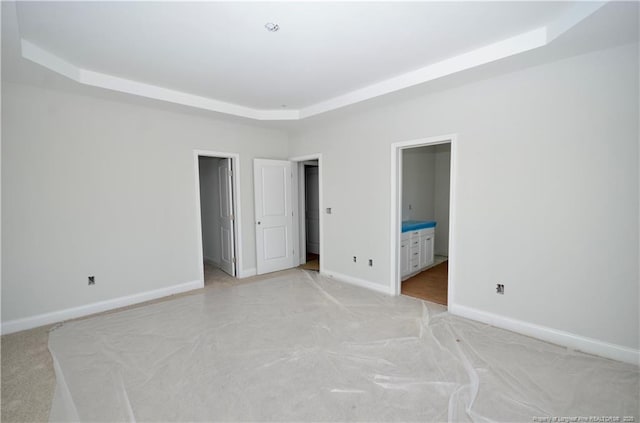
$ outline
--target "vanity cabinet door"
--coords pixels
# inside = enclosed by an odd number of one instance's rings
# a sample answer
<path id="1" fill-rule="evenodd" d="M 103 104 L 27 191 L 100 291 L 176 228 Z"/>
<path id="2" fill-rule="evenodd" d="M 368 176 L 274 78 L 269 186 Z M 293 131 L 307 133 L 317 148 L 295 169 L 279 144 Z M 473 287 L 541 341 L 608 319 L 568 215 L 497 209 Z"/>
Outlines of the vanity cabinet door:
<path id="1" fill-rule="evenodd" d="M 409 244 L 409 240 L 402 240 L 401 243 L 401 277 L 403 277 L 410 273 L 410 269 Z"/>
<path id="2" fill-rule="evenodd" d="M 433 264 L 434 260 L 434 233 L 430 231 L 423 234 L 420 238 L 420 268 L 422 269 Z"/>

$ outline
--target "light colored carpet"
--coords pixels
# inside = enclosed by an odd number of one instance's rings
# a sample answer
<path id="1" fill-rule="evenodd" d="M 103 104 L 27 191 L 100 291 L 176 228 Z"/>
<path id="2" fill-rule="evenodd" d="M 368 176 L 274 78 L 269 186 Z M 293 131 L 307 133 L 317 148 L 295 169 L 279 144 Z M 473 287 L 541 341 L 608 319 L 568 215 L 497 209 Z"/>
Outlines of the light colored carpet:
<path id="1" fill-rule="evenodd" d="M 31 330 L 2 336 L 1 343 L 1 367 L 2 371 L 1 382 L 1 422 L 37 422 L 48 421 L 55 381 L 52 359 L 47 346 L 49 331 L 53 325 L 49 325 Z"/>

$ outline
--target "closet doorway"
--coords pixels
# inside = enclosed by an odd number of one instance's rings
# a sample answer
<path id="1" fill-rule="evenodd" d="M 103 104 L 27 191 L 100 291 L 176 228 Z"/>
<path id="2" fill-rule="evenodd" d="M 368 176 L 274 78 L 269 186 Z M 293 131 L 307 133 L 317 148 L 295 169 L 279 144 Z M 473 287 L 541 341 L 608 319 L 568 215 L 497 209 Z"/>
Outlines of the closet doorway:
<path id="1" fill-rule="evenodd" d="M 239 275 L 238 256 L 238 235 L 239 231 L 236 176 L 237 160 L 233 155 L 220 156 L 215 153 L 205 153 L 201 152 L 196 155 L 197 165 L 197 186 L 200 229 L 200 249 L 201 253 L 202 277 L 205 284 L 214 280 L 233 278 Z"/>
<path id="2" fill-rule="evenodd" d="M 321 250 L 320 209 L 320 172 L 319 159 L 310 159 L 298 161 L 298 182 L 299 232 L 300 260 L 300 268 L 308 270 L 320 271 Z"/>
<path id="3" fill-rule="evenodd" d="M 298 257 L 298 267 L 302 269 L 323 272 L 322 259 L 323 244 L 322 239 L 323 218 L 322 213 L 322 155 L 318 153 L 289 159 L 295 164 L 294 179 L 294 188 L 297 197 L 295 215 L 298 215 L 296 229 L 294 234 L 298 241 L 298 249 L 300 253 Z"/>

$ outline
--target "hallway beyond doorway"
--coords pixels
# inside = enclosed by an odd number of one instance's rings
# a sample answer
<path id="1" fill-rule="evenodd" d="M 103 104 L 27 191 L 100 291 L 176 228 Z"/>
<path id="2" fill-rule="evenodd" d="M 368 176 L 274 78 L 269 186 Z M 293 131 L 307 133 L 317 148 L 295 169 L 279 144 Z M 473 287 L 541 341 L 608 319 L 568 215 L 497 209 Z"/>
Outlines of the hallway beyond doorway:
<path id="1" fill-rule="evenodd" d="M 319 260 L 320 256 L 317 254 L 307 252 L 306 259 L 306 263 L 303 264 L 298 267 L 301 269 L 310 270 L 319 272 L 320 268 L 319 264 Z"/>

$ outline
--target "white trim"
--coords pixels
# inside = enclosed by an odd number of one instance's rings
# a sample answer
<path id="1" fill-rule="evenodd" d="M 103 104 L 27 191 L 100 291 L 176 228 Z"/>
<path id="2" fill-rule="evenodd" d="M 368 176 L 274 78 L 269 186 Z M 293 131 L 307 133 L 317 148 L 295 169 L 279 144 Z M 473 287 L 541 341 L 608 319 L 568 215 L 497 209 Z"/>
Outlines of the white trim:
<path id="1" fill-rule="evenodd" d="M 546 27 L 541 27 L 479 48 L 441 61 L 424 67 L 365 87 L 313 105 L 300 110 L 300 118 L 305 118 L 336 109 L 393 92 L 414 86 L 508 57 L 543 46 L 547 44 Z"/>
<path id="2" fill-rule="evenodd" d="M 454 236 L 456 221 L 456 193 L 457 153 L 457 134 L 451 134 L 444 135 L 420 139 L 398 142 L 391 144 L 391 186 L 390 237 L 391 241 L 390 262 L 390 291 L 395 295 L 401 294 L 400 256 L 401 220 L 402 195 L 400 183 L 402 171 L 402 150 L 417 147 L 451 143 L 450 174 L 449 240 L 448 300 L 451 304 L 455 299 L 454 290 L 456 256 Z"/>
<path id="3" fill-rule="evenodd" d="M 240 278 L 241 279 L 250 277 L 258 275 L 257 274 L 257 269 L 255 268 L 250 268 L 248 269 L 241 269 L 238 273 L 238 278 Z"/>
<path id="4" fill-rule="evenodd" d="M 202 232 L 201 209 L 200 185 L 199 155 L 197 151 L 194 151 L 194 164 L 195 171 L 194 173 L 195 179 L 196 215 L 196 236 L 198 245 L 196 254 L 197 260 L 199 279 L 204 283 L 204 266 L 203 268 L 204 260 L 203 241 Z"/>
<path id="5" fill-rule="evenodd" d="M 423 83 L 543 46 L 547 44 L 547 30 L 545 26 L 535 29 L 424 67 L 312 105 L 301 109 L 278 110 L 270 109 L 257 109 L 162 87 L 85 69 L 77 65 L 64 60 L 59 57 L 24 39 L 21 39 L 22 57 L 82 84 L 93 86 L 212 111 L 258 120 L 299 120 Z"/>
<path id="6" fill-rule="evenodd" d="M 586 1 L 577 3 L 567 10 L 559 17 L 552 22 L 546 27 L 547 37 L 547 44 L 551 42 L 558 37 L 598 10 L 610 0 L 604 1 Z"/>
<path id="7" fill-rule="evenodd" d="M 457 190 L 458 184 L 457 180 L 458 168 L 458 138 L 455 133 L 451 138 L 450 173 L 449 218 L 448 263 L 448 303 L 455 303 L 455 292 L 457 277 L 456 278 L 457 268 L 457 253 L 455 248 L 457 244 L 456 239 L 457 221 Z"/>
<path id="8" fill-rule="evenodd" d="M 366 280 L 331 271 L 326 271 L 326 270 L 319 273 L 326 277 L 333 278 L 339 281 L 345 282 L 350 284 L 356 286 L 371 290 L 388 295 L 394 296 L 394 292 L 387 286 Z"/>
<path id="9" fill-rule="evenodd" d="M 312 153 L 314 154 L 310 154 L 301 156 L 297 156 L 289 159 L 290 161 L 297 162 L 303 162 L 307 161 L 320 160 L 322 156 L 322 153 Z"/>
<path id="10" fill-rule="evenodd" d="M 200 277 L 204 284 L 204 270 L 202 266 L 204 262 L 203 251 L 201 206 L 200 191 L 199 166 L 199 156 L 206 157 L 227 158 L 231 159 L 233 176 L 232 178 L 233 184 L 232 188 L 234 223 L 234 235 L 235 239 L 234 246 L 234 255 L 236 259 L 235 268 L 236 277 L 242 273 L 242 233 L 241 231 L 242 221 L 240 199 L 240 155 L 236 153 L 218 152 L 203 150 L 194 150 L 195 185 L 196 189 L 196 212 L 197 216 L 196 223 L 198 249 L 197 254 Z"/>
<path id="11" fill-rule="evenodd" d="M 67 61 L 33 43 L 21 38 L 21 53 L 23 57 L 82 84 L 93 86 L 212 111 L 259 120 L 298 120 L 302 119 L 424 83 L 521 53 L 545 46 L 602 7 L 606 2 L 594 2 L 585 1 L 576 3 L 558 18 L 548 24 L 429 65 L 388 79 L 300 109 L 258 109 L 196 95 L 89 70 Z"/>
<path id="12" fill-rule="evenodd" d="M 307 253 L 306 248 L 306 203 L 305 199 L 306 195 L 306 181 L 305 166 L 303 161 L 297 162 L 297 176 L 296 180 L 297 184 L 297 196 L 298 194 L 297 208 L 296 212 L 298 216 L 298 221 L 296 230 L 297 234 L 299 254 L 299 265 L 306 264 L 306 257 Z"/>
<path id="13" fill-rule="evenodd" d="M 478 321 L 494 326 L 563 346 L 576 350 L 640 366 L 640 350 L 606 342 L 543 326 L 487 312 L 450 302 L 448 310 L 451 314 Z"/>
<path id="14" fill-rule="evenodd" d="M 8 334 L 41 326 L 86 316 L 123 307 L 193 290 L 204 288 L 203 282 L 199 280 L 189 282 L 153 290 L 131 295 L 93 303 L 81 306 L 61 310 L 9 321 L 2 323 L 2 334 Z"/>
<path id="15" fill-rule="evenodd" d="M 21 39 L 21 45 L 22 57 L 82 84 L 130 94 L 216 112 L 223 113 L 258 120 L 299 120 L 299 110 L 261 109 L 256 109 L 193 94 L 127 79 L 107 74 L 84 69 L 59 57 L 24 39 Z"/>

